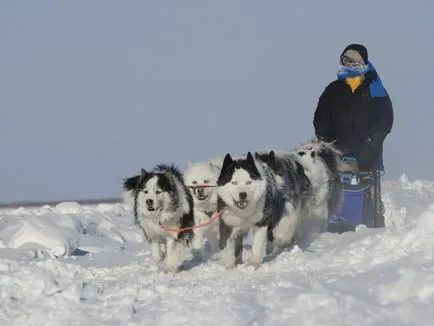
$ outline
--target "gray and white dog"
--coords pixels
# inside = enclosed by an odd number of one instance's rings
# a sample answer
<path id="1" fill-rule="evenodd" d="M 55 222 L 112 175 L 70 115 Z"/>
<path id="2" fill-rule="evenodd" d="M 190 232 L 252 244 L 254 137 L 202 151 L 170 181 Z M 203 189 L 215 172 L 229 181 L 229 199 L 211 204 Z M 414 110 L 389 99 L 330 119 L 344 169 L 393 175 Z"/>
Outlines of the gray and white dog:
<path id="1" fill-rule="evenodd" d="M 252 229 L 252 245 L 252 253 L 248 265 L 258 268 L 262 262 L 263 257 L 265 256 L 270 232 L 279 227 L 284 209 L 284 200 L 278 186 L 275 174 L 269 166 L 260 160 L 256 160 L 249 151 L 244 158 L 238 158 L 234 160 L 229 153 L 224 158 L 220 174 L 217 181 L 218 209 L 223 211 L 220 221 L 220 257 L 223 263 L 229 269 L 242 262 L 243 240 Z M 275 235 L 284 234 L 284 232 L 274 232 Z"/>
<path id="2" fill-rule="evenodd" d="M 342 157 L 341 153 L 332 143 L 328 143 L 320 140 L 313 139 L 298 147 L 294 152 L 298 156 L 300 164 L 303 166 L 304 170 L 312 185 L 313 195 L 309 200 L 306 213 L 310 216 L 312 222 L 320 222 L 315 224 L 319 227 L 318 231 L 322 232 L 326 230 L 329 220 L 340 206 L 342 199 L 342 185 L 340 181 L 340 173 L 342 170 Z"/>
<path id="3" fill-rule="evenodd" d="M 275 228 L 273 236 L 273 244 L 282 249 L 298 242 L 299 240 L 299 227 L 303 222 L 306 206 L 313 194 L 313 189 L 310 180 L 306 175 L 303 167 L 300 163 L 297 155 L 289 151 L 273 150 L 267 151 L 259 151 L 255 153 L 256 159 L 260 160 L 269 166 L 275 174 L 278 181 L 278 185 L 285 203 L 284 208 L 283 215 L 280 221 L 280 227 Z M 280 232 L 284 234 L 276 233 Z"/>
<path id="4" fill-rule="evenodd" d="M 193 209 L 194 207 L 193 199 L 189 191 L 184 184 L 183 174 L 173 165 L 170 166 L 162 164 L 156 166 L 150 173 L 142 169 L 140 174 L 126 179 L 123 181 L 124 197 L 127 203 L 132 203 L 136 222 L 143 231 L 144 237 L 150 246 L 152 256 L 155 261 L 160 262 L 166 258 L 166 264 L 165 269 L 171 272 L 175 272 L 179 270 L 184 260 L 185 250 L 189 243 L 194 237 L 193 231 L 189 230 L 181 231 L 166 231 L 161 225 L 175 229 L 187 228 L 194 225 Z"/>

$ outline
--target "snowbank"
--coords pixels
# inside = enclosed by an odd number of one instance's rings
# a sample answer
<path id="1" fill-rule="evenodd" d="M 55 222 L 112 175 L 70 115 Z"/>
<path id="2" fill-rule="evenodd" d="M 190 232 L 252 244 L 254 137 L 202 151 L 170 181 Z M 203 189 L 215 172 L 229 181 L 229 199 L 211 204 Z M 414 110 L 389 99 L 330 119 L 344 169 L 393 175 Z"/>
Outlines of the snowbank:
<path id="1" fill-rule="evenodd" d="M 71 216 L 65 213 L 72 212 L 77 213 L 77 203 L 72 204 L 64 203 L 53 209 L 49 207 L 43 207 L 27 211 L 22 208 L 10 212 L 7 225 L 0 228 L 0 236 L 6 248 L 16 249 L 18 248 L 37 249 L 44 250 L 57 257 L 70 255 L 75 251 L 79 244 L 79 233 L 81 230 L 81 224 L 76 216 Z"/>
<path id="2" fill-rule="evenodd" d="M 128 241 L 142 241 L 142 236 L 135 228 L 130 217 L 124 219 L 131 222 L 130 225 L 125 226 L 125 222 L 122 218 L 121 224 L 112 219 L 129 213 L 120 205 L 97 205 L 93 207 L 86 207 L 74 202 L 64 202 L 52 207 L 47 206 L 36 208 L 24 209 L 4 210 L 2 219 L 0 223 L 0 248 L 41 250 L 56 257 L 72 255 L 80 245 L 82 250 L 93 252 L 101 250 L 99 241 L 96 246 L 90 245 L 86 238 L 98 236 L 107 238 L 119 243 L 124 243 Z"/>

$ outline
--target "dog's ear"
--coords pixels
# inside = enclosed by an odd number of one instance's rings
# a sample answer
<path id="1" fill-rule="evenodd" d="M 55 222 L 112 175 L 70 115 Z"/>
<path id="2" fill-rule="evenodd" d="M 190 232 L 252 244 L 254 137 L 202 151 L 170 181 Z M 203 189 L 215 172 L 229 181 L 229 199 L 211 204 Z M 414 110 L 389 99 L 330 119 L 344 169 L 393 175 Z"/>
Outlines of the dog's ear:
<path id="1" fill-rule="evenodd" d="M 233 164 L 233 160 L 230 154 L 228 152 L 224 158 L 222 167 L 222 171 L 225 171 L 227 168 Z"/>
<path id="2" fill-rule="evenodd" d="M 141 172 L 138 182 L 137 186 L 140 185 L 140 184 L 143 180 L 148 174 L 148 173 L 145 169 L 141 168 Z"/>
<path id="3" fill-rule="evenodd" d="M 272 162 L 275 162 L 275 154 L 274 150 L 271 150 L 269 153 L 269 157 Z"/>
<path id="4" fill-rule="evenodd" d="M 249 165 L 254 166 L 255 166 L 255 162 L 253 156 L 250 151 L 247 154 L 246 161 Z"/>
<path id="5" fill-rule="evenodd" d="M 123 185 L 123 189 L 126 191 L 129 191 L 134 190 L 138 187 L 141 176 L 139 175 L 137 175 L 132 177 L 124 179 Z"/>
<path id="6" fill-rule="evenodd" d="M 252 152 L 248 152 L 247 155 L 246 159 L 246 163 L 253 169 L 252 174 L 252 179 L 256 180 L 261 178 L 261 176 L 252 154 L 250 153 Z"/>

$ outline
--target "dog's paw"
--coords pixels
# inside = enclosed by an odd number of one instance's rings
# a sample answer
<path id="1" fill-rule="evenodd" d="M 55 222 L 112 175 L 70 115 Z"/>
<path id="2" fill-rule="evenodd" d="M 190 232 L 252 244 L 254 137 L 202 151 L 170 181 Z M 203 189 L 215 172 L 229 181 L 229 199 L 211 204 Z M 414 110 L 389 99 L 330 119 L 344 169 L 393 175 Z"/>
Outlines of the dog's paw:
<path id="1" fill-rule="evenodd" d="M 154 262 L 158 263 L 162 263 L 164 261 L 165 257 L 164 255 L 156 255 L 151 258 L 155 261 Z"/>
<path id="2" fill-rule="evenodd" d="M 207 259 L 207 260 L 213 262 L 217 262 L 217 263 L 221 261 L 220 253 L 218 252 L 210 254 L 208 254 Z"/>
<path id="3" fill-rule="evenodd" d="M 224 266 L 226 270 L 231 270 L 235 268 L 236 264 L 223 264 L 223 266 Z"/>
<path id="4" fill-rule="evenodd" d="M 272 242 L 268 241 L 270 242 L 267 242 L 266 249 L 266 255 L 269 255 L 273 253 L 276 247 L 276 245 Z"/>
<path id="5" fill-rule="evenodd" d="M 162 272 L 167 273 L 178 273 L 180 271 L 181 267 L 182 266 L 174 265 L 165 265 L 161 267 Z"/>
<path id="6" fill-rule="evenodd" d="M 154 262 L 159 263 L 163 261 L 164 261 L 165 257 L 165 253 L 161 251 L 153 251 L 151 255 L 152 258 Z"/>
<path id="7" fill-rule="evenodd" d="M 251 267 L 255 270 L 257 270 L 261 265 L 261 263 L 256 260 L 249 260 L 246 264 L 247 267 Z"/>
<path id="8" fill-rule="evenodd" d="M 237 256 L 235 263 L 236 265 L 240 265 L 243 264 L 243 259 L 240 255 L 238 258 Z"/>
<path id="9" fill-rule="evenodd" d="M 221 259 L 219 261 L 221 265 L 225 267 L 225 268 L 229 270 L 232 269 L 236 267 L 236 262 L 235 260 L 231 261 L 233 260 Z"/>

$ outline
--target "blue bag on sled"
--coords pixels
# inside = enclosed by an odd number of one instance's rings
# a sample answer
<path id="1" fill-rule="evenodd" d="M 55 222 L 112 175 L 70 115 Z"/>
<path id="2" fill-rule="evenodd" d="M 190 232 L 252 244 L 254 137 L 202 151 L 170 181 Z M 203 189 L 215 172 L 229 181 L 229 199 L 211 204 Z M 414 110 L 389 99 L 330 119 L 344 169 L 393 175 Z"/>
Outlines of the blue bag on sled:
<path id="1" fill-rule="evenodd" d="M 331 221 L 333 223 L 346 223 L 355 226 L 362 223 L 363 219 L 364 201 L 364 192 L 366 189 L 366 185 L 344 185 L 342 196 L 343 196 L 341 205 L 337 212 L 334 215 Z"/>
<path id="2" fill-rule="evenodd" d="M 360 224 L 364 224 L 369 227 L 376 224 L 375 223 L 376 216 L 372 216 L 368 221 L 365 212 L 367 206 L 366 197 L 366 191 L 375 185 L 374 179 L 371 173 L 358 171 L 357 160 L 352 156 L 344 156 L 343 159 L 344 166 L 353 167 L 346 171 L 342 172 L 340 181 L 342 185 L 342 198 L 341 205 L 329 221 L 329 231 L 341 233 L 348 231 L 352 231 Z"/>

